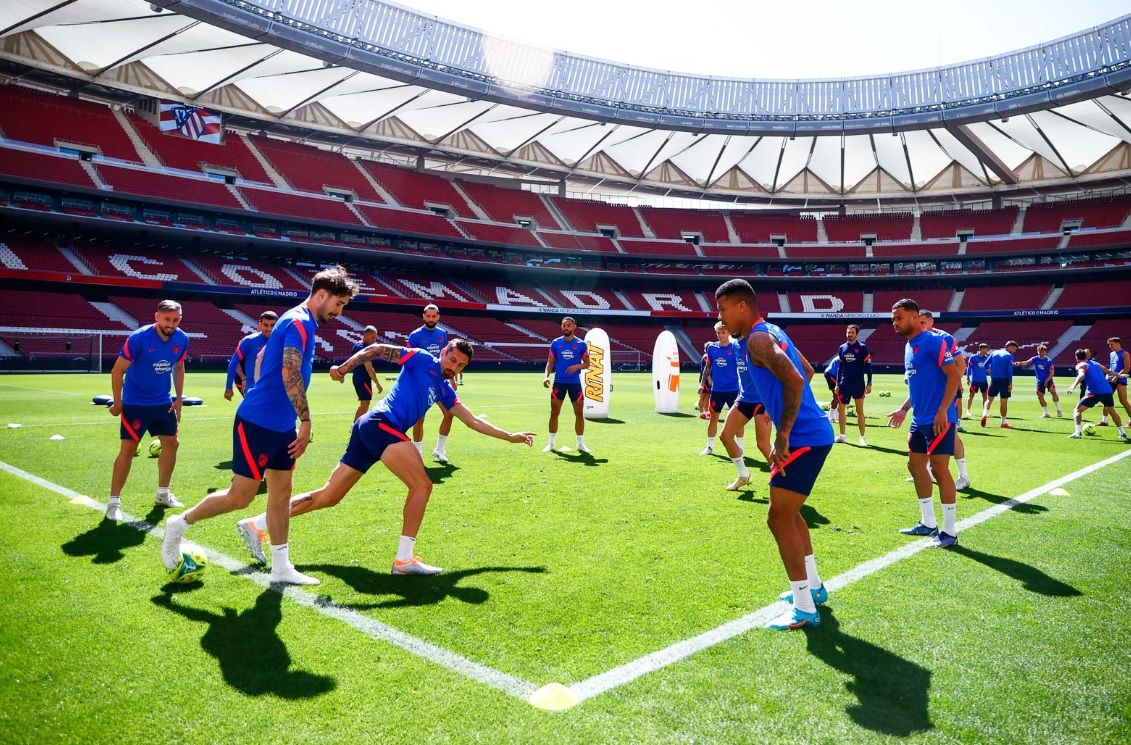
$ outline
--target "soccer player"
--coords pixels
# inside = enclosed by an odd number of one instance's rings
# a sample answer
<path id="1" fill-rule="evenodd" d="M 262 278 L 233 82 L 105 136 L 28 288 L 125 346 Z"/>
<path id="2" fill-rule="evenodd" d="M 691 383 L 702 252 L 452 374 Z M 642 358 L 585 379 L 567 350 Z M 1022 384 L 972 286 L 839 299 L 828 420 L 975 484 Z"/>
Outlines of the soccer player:
<path id="1" fill-rule="evenodd" d="M 833 445 L 833 430 L 817 404 L 808 382 L 812 375 L 812 368 L 782 329 L 765 321 L 759 311 L 754 290 L 745 280 L 733 279 L 722 284 L 716 291 L 719 318 L 731 333 L 745 344 L 753 383 L 777 432 L 770 455 L 771 471 L 768 524 L 777 544 L 790 583 L 790 591 L 779 597 L 792 605 L 790 610 L 768 624 L 768 629 L 783 630 L 820 626 L 821 620 L 815 604 L 826 601 L 828 596 L 818 573 L 808 527 L 800 512 Z"/>
<path id="2" fill-rule="evenodd" d="M 1110 351 L 1110 357 L 1108 369 L 1109 381 L 1118 394 L 1119 401 L 1130 418 L 1131 416 L 1131 405 L 1128 400 L 1128 378 L 1120 373 L 1131 372 L 1131 353 L 1122 348 L 1122 342 L 1120 337 L 1111 337 L 1106 340 Z"/>
<path id="3" fill-rule="evenodd" d="M 1008 400 L 1011 396 L 1014 356 L 1018 348 L 1017 342 L 1011 340 L 1006 343 L 1005 347 L 990 353 L 986 366 L 988 370 L 990 379 L 988 394 L 988 399 L 984 405 L 980 423 L 982 427 L 986 427 L 989 411 L 996 397 L 1001 396 L 1000 409 L 1000 427 L 1005 428 L 1012 428 L 1007 418 L 1008 406 Z"/>
<path id="4" fill-rule="evenodd" d="M 371 362 L 367 361 L 353 369 L 352 381 L 358 400 L 358 406 L 355 412 L 354 422 L 368 411 L 373 396 L 372 391 L 373 386 L 376 386 L 378 393 L 382 393 L 383 389 L 374 370 Z M 377 338 L 377 330 L 373 325 L 368 325 L 363 329 L 361 341 L 355 344 L 351 351 L 351 356 L 376 342 Z"/>
<path id="5" fill-rule="evenodd" d="M 965 375 L 968 368 L 966 362 L 964 350 L 958 346 L 956 339 L 950 334 L 940 329 L 935 329 L 933 314 L 929 309 L 919 309 L 919 318 L 920 328 L 943 337 L 948 346 L 948 350 L 952 357 L 961 377 Z M 955 462 L 959 475 L 955 483 L 956 490 L 962 490 L 968 488 L 970 484 L 965 453 L 964 443 L 960 434 L 962 430 L 960 422 L 956 427 L 954 450 Z M 961 382 L 956 393 L 956 414 L 958 410 L 958 400 L 961 396 Z"/>
<path id="6" fill-rule="evenodd" d="M 707 432 L 706 446 L 698 455 L 708 456 L 713 454 L 713 445 L 718 429 L 719 416 L 725 406 L 733 408 L 739 393 L 737 345 L 732 344 L 730 333 L 720 321 L 714 326 L 718 341 L 707 344 L 708 366 L 706 376 L 710 390 L 709 417 Z"/>
<path id="7" fill-rule="evenodd" d="M 989 345 L 983 342 L 978 345 L 978 352 L 969 358 L 965 376 L 969 387 L 969 397 L 967 403 L 967 410 L 964 417 L 969 419 L 975 393 L 981 394 L 983 408 L 986 408 L 987 400 L 988 381 L 986 367 L 989 354 Z"/>
<path id="8" fill-rule="evenodd" d="M 957 543 L 956 520 L 956 486 L 949 471 L 949 460 L 955 449 L 957 413 L 955 397 L 962 375 L 951 353 L 949 341 L 941 334 L 923 328 L 919 320 L 919 307 L 913 299 L 901 299 L 892 307 L 892 324 L 895 332 L 907 340 L 905 348 L 905 369 L 911 394 L 901 408 L 889 413 L 889 426 L 896 428 L 901 426 L 909 410 L 914 409 L 908 442 L 908 467 L 914 482 L 921 512 L 920 522 L 914 527 L 901 530 L 906 535 L 933 537 L 935 547 L 950 547 Z M 938 486 L 944 524 L 940 531 L 935 515 L 932 496 L 932 474 Z"/>
<path id="9" fill-rule="evenodd" d="M 839 375 L 840 365 L 840 361 L 839 357 L 835 357 L 827 366 L 823 374 L 832 397 L 830 401 L 828 418 L 831 423 L 835 423 L 839 421 L 838 405 L 840 400 L 837 390 L 837 379 Z"/>
<path id="10" fill-rule="evenodd" d="M 273 311 L 264 311 L 259 318 L 256 332 L 243 337 L 240 341 L 229 363 L 224 395 L 226 400 L 231 401 L 233 397 L 233 386 L 243 397 L 255 378 L 255 365 L 259 352 L 265 347 L 279 316 Z M 248 367 L 250 363 L 251 368 L 249 373 Z"/>
<path id="11" fill-rule="evenodd" d="M 865 345 L 857 339 L 859 327 L 853 323 L 846 327 L 846 342 L 838 348 L 837 358 L 840 363 L 837 378 L 837 404 L 840 434 L 836 438 L 837 443 L 846 443 L 846 415 L 845 406 L 850 399 L 855 401 L 859 435 L 859 446 L 866 447 L 866 425 L 864 407 L 864 396 L 871 393 L 872 381 L 871 354 Z"/>
<path id="12" fill-rule="evenodd" d="M 583 397 L 580 372 L 589 368 L 589 358 L 587 344 L 575 336 L 577 325 L 572 317 L 566 316 L 561 323 L 562 335 L 551 342 L 544 373 L 543 386 L 551 389 L 550 412 L 548 427 L 548 442 L 542 452 L 549 452 L 555 449 L 559 416 L 564 400 L 569 397 L 575 416 L 576 445 L 579 452 L 585 454 L 591 453 L 584 441 L 585 420 L 583 414 Z M 550 377 L 551 369 L 554 374 L 552 387 Z"/>
<path id="13" fill-rule="evenodd" d="M 332 379 L 341 382 L 350 371 L 374 359 L 380 359 L 402 365 L 402 371 L 387 396 L 362 418 L 354 423 L 345 453 L 322 488 L 290 498 L 290 517 L 336 505 L 378 460 L 408 487 L 399 546 L 390 571 L 395 575 L 436 575 L 443 569 L 425 563 L 413 553 L 416 539 L 433 486 L 424 468 L 421 457 L 404 432 L 423 416 L 432 403 L 437 403 L 473 430 L 509 442 L 531 445 L 536 434 L 529 432 L 509 433 L 476 417 L 462 405 L 450 383 L 472 358 L 474 349 L 463 339 L 451 339 L 436 358 L 425 350 L 373 343 L 329 371 Z M 262 563 L 266 560 L 262 547 L 265 530 L 271 525 L 268 513 L 240 521 L 237 530 L 254 557 Z"/>
<path id="14" fill-rule="evenodd" d="M 408 335 L 408 348 L 426 349 L 433 357 L 438 357 L 448 342 L 447 332 L 438 326 L 440 315 L 438 307 L 434 304 L 427 304 L 423 310 L 422 316 L 423 324 Z M 450 413 L 444 413 L 438 431 L 437 443 L 432 453 L 432 458 L 442 463 L 447 463 L 446 442 L 452 426 L 452 417 Z M 414 424 L 412 438 L 419 453 L 423 455 L 424 418 Z M 454 389 L 459 389 L 454 378 L 451 382 Z"/>
<path id="15" fill-rule="evenodd" d="M 105 519 L 116 521 L 121 519 L 120 495 L 128 477 L 141 436 L 147 432 L 159 439 L 161 446 L 155 504 L 165 507 L 183 507 L 169 488 L 179 445 L 178 432 L 183 402 L 185 366 L 189 337 L 179 326 L 182 318 L 182 306 L 173 300 L 161 300 L 154 315 L 154 323 L 136 330 L 128 336 L 111 371 L 112 402 L 108 413 L 120 418 L 120 448 L 113 465 L 110 492 L 105 513 Z M 176 395 L 169 397 L 170 380 Z"/>
<path id="16" fill-rule="evenodd" d="M 1078 349 L 1075 354 L 1077 362 L 1076 369 L 1079 374 L 1067 393 L 1072 393 L 1079 385 L 1086 394 L 1080 401 L 1074 412 L 1074 432 L 1069 439 L 1081 439 L 1081 421 L 1083 411 L 1097 404 L 1102 404 L 1104 415 L 1110 416 L 1116 425 L 1121 439 L 1128 439 L 1119 414 L 1114 407 L 1113 387 L 1106 375 L 1103 367 L 1088 357 L 1086 350 Z M 1127 373 L 1120 372 L 1121 379 L 1126 380 Z"/>
<path id="17" fill-rule="evenodd" d="M 1055 368 L 1052 359 L 1047 356 L 1048 346 L 1042 343 L 1037 347 L 1037 355 L 1023 361 L 1018 361 L 1013 363 L 1015 367 L 1025 367 L 1032 366 L 1035 372 L 1036 388 L 1036 393 L 1043 412 L 1041 418 L 1051 418 L 1045 398 L 1045 392 L 1050 393 L 1055 405 L 1057 416 L 1064 417 L 1054 382 Z"/>
<path id="18" fill-rule="evenodd" d="M 261 356 L 260 375 L 237 409 L 233 427 L 233 476 L 230 488 L 212 493 L 192 508 L 167 520 L 161 554 L 166 568 L 173 569 L 181 557 L 181 541 L 186 529 L 199 521 L 245 508 L 254 500 L 262 479 L 267 481 L 267 520 L 270 529 L 272 562 L 270 577 L 271 582 L 305 585 L 318 584 L 319 580 L 299 573 L 289 561 L 289 502 L 292 492 L 292 473 L 297 460 L 304 454 L 310 439 L 311 415 L 306 393 L 309 384 L 315 350 L 315 331 L 335 318 L 358 292 L 358 286 L 341 266 L 319 271 L 314 277 L 308 298 L 281 316 Z"/>
<path id="19" fill-rule="evenodd" d="M 767 463 L 771 463 L 770 435 L 772 423 L 760 398 L 754 381 L 745 339 L 739 339 L 735 344 L 739 389 L 737 400 L 727 413 L 722 432 L 719 437 L 738 473 L 736 480 L 725 487 L 729 491 L 737 491 L 751 482 L 750 474 L 745 462 L 744 433 L 747 422 L 754 420 L 756 444 Z"/>
<path id="20" fill-rule="evenodd" d="M 705 419 L 709 418 L 710 389 L 710 367 L 707 352 L 710 342 L 705 342 L 703 346 L 703 353 L 700 363 L 700 369 L 699 386 L 697 390 L 698 395 L 697 410 L 700 419 Z"/>

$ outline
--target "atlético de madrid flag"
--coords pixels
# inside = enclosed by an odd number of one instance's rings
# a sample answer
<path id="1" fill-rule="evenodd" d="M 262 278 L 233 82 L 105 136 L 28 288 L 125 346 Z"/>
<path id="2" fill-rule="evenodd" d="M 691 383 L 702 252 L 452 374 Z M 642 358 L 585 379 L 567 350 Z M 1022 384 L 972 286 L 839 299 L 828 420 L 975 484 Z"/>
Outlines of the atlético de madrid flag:
<path id="1" fill-rule="evenodd" d="M 202 108 L 173 102 L 161 101 L 159 111 L 159 127 L 162 132 L 177 134 L 191 139 L 218 144 L 221 140 L 221 117 Z"/>

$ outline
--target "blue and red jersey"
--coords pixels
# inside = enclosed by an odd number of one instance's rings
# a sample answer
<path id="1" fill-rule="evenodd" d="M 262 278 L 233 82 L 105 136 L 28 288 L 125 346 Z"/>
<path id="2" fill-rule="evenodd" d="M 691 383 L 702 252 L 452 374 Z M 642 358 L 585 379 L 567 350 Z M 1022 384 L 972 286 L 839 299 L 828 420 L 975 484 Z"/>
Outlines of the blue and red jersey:
<path id="1" fill-rule="evenodd" d="M 245 393 L 254 383 L 254 371 L 255 361 L 259 353 L 267 345 L 268 337 L 259 331 L 243 337 L 240 341 L 229 363 L 225 388 L 228 391 L 232 390 L 235 381 L 237 370 L 243 370 L 245 385 L 244 389 Z"/>
<path id="2" fill-rule="evenodd" d="M 237 411 L 238 417 L 267 429 L 279 432 L 291 431 L 294 427 L 297 414 L 285 390 L 282 374 L 284 348 L 298 349 L 302 354 L 301 372 L 304 390 L 308 388 L 312 372 L 315 344 L 315 333 L 319 325 L 304 304 L 289 310 L 280 317 L 264 349 L 259 376 L 251 390 L 247 392 Z"/>
<path id="3" fill-rule="evenodd" d="M 1054 367 L 1052 358 L 1047 357 L 1033 356 L 1025 363 L 1032 365 L 1035 372 L 1036 382 L 1040 383 L 1047 382 Z"/>
<path id="4" fill-rule="evenodd" d="M 872 372 L 871 355 L 866 345 L 861 342 L 857 341 L 852 343 L 847 342 L 838 347 L 837 358 L 840 363 L 837 384 L 847 384 L 853 387 L 858 387 L 865 383 L 870 386 L 872 382 Z"/>
<path id="5" fill-rule="evenodd" d="M 736 359 L 738 371 L 739 387 L 739 395 L 736 402 L 751 404 L 758 404 L 762 402 L 752 375 L 752 366 L 749 360 L 748 337 L 744 336 L 732 343 L 736 346 Z"/>
<path id="6" fill-rule="evenodd" d="M 433 356 L 439 358 L 448 341 L 448 336 L 446 331 L 438 326 L 432 329 L 422 325 L 409 334 L 407 348 L 423 349 Z"/>
<path id="7" fill-rule="evenodd" d="M 172 382 L 172 375 L 177 364 L 184 360 L 189 346 L 189 337 L 182 329 L 176 328 L 168 340 L 163 339 L 153 323 L 130 333 L 118 355 L 131 363 L 125 374 L 121 403 L 136 406 L 148 406 L 167 405 L 171 403 L 170 387 Z"/>
<path id="8" fill-rule="evenodd" d="M 402 370 L 388 394 L 373 407 L 367 417 L 379 412 L 398 432 L 403 433 L 421 419 L 433 404 L 439 403 L 449 410 L 459 402 L 456 392 L 443 376 L 439 359 L 422 349 L 401 348 L 400 357 L 395 361 L 402 366 Z"/>
<path id="9" fill-rule="evenodd" d="M 826 415 L 819 407 L 806 378 L 806 373 L 796 347 L 781 328 L 762 320 L 751 329 L 750 333 L 764 332 L 770 335 L 778 346 L 788 357 L 803 381 L 801 403 L 789 437 L 789 445 L 791 449 L 807 446 L 814 447 L 832 445 L 834 438 L 833 431 Z M 769 369 L 748 364 L 750 375 L 760 398 L 776 428 L 780 426 L 780 418 L 783 411 L 782 383 Z"/>
<path id="10" fill-rule="evenodd" d="M 711 369 L 712 391 L 716 393 L 727 393 L 740 390 L 737 344 L 732 342 L 724 346 L 717 342 L 708 344 L 706 356 Z"/>
<path id="11" fill-rule="evenodd" d="M 1005 349 L 999 349 L 990 353 L 986 365 L 989 371 L 989 376 L 995 381 L 1010 381 L 1013 377 L 1013 369 L 1014 355 Z"/>
<path id="12" fill-rule="evenodd" d="M 924 331 L 907 341 L 905 348 L 905 369 L 910 390 L 910 397 L 914 410 L 912 422 L 922 427 L 932 425 L 946 389 L 947 378 L 943 367 L 955 364 L 950 345 L 944 335 L 928 331 Z M 957 422 L 957 412 L 952 399 L 947 410 L 948 422 Z"/>
<path id="13" fill-rule="evenodd" d="M 966 375 L 967 380 L 973 383 L 983 384 L 987 382 L 987 372 L 986 365 L 990 356 L 982 354 L 976 354 L 969 357 Z"/>
<path id="14" fill-rule="evenodd" d="M 580 369 L 571 373 L 565 369 L 574 365 L 583 364 L 588 355 L 588 344 L 575 336 L 568 340 L 563 336 L 553 340 L 550 345 L 550 353 L 554 359 L 554 383 L 563 384 L 575 384 L 580 383 L 581 377 Z"/>

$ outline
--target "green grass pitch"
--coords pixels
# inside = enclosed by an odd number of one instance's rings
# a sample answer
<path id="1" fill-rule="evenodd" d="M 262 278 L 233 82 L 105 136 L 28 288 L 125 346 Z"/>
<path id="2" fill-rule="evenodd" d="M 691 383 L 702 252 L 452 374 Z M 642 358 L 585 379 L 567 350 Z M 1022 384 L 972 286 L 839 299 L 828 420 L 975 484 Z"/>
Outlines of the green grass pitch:
<path id="1" fill-rule="evenodd" d="M 129 526 L 102 524 L 99 513 L 0 470 L 0 696 L 0 740 L 23 743 L 448 742 L 933 742 L 1126 742 L 1131 740 L 1131 632 L 1126 591 L 1131 575 L 1131 457 L 1065 485 L 1068 496 L 1043 495 L 963 533 L 956 551 L 925 550 L 832 593 L 821 629 L 784 634 L 754 629 L 555 714 L 389 644 L 213 564 L 200 585 L 167 587 L 155 540 Z M 338 507 L 294 520 L 290 553 L 298 568 L 323 580 L 313 595 L 533 685 L 576 683 L 761 609 L 788 586 L 768 528 L 764 463 L 753 459 L 754 489 L 736 494 L 722 490 L 735 471 L 724 457 L 700 457 L 706 424 L 692 416 L 693 388 L 686 380 L 680 417 L 653 413 L 649 376 L 617 373 L 610 420 L 585 427 L 594 458 L 544 453 L 549 398 L 539 374 L 477 374 L 473 367 L 459 396 L 471 410 L 501 427 L 539 432 L 534 449 L 482 437 L 456 423 L 447 447 L 451 466 L 425 462 L 436 485 L 416 549 L 426 561 L 446 567 L 436 579 L 389 576 L 405 488 L 377 466 Z M 837 444 L 805 509 L 823 577 L 833 577 L 908 543 L 897 531 L 918 519 L 905 459 L 905 433 L 882 425 L 906 391 L 896 376 L 880 376 L 867 405 L 869 449 Z M 104 502 L 118 439 L 117 422 L 89 398 L 109 391 L 109 376 L 87 375 L 0 376 L 0 422 L 23 426 L 0 430 L 0 461 Z M 1112 427 L 1071 442 L 1071 419 L 1041 419 L 1027 378 L 1011 403 L 1012 431 L 965 422 L 972 489 L 959 496 L 959 520 L 1126 450 Z M 189 372 L 186 394 L 204 397 L 208 405 L 184 411 L 174 492 L 189 505 L 228 483 L 234 404 L 222 400 L 222 375 Z M 296 492 L 320 486 L 344 449 L 355 404 L 351 390 L 319 373 L 310 388 L 315 440 L 295 471 Z M 122 496 L 126 512 L 159 523 L 152 501 L 157 461 L 142 452 Z M 231 515 L 194 526 L 187 538 L 242 562 L 246 557 Z M 572 416 L 562 416 L 558 443 L 573 446 Z M 438 417 L 428 419 L 425 453 L 432 451 Z"/>

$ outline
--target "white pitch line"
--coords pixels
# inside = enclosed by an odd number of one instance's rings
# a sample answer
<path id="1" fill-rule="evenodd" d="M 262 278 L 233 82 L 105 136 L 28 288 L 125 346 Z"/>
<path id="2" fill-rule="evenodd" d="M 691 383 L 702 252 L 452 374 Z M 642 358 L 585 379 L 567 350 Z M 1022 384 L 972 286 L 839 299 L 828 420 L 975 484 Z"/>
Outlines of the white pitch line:
<path id="1" fill-rule="evenodd" d="M 594 697 L 753 629 L 761 627 L 785 611 L 789 606 L 779 601 L 711 630 L 574 684 L 568 688 L 578 703 Z M 1056 488 L 1101 469 L 1131 455 L 1131 448 L 1123 452 L 1042 485 L 1019 496 L 988 508 L 958 523 L 955 527 L 960 530 L 971 528 L 1016 506 L 1027 502 Z M 863 563 L 825 582 L 826 587 L 832 592 L 888 567 L 927 548 L 930 544 L 929 539 L 921 539 L 875 559 Z"/>
<path id="2" fill-rule="evenodd" d="M 537 687 L 532 684 L 468 659 L 456 653 L 406 633 L 297 587 L 272 584 L 267 573 L 260 571 L 247 572 L 248 565 L 214 550 L 186 541 L 183 545 L 188 549 L 197 548 L 205 552 L 212 562 L 235 574 L 281 594 L 293 602 L 345 623 L 376 640 L 389 643 L 417 656 L 522 700 L 527 700 Z M 97 511 L 105 512 L 105 505 L 68 488 L 48 481 L 0 460 L 0 469 L 45 489 L 52 491 Z M 160 540 L 165 533 L 162 529 L 142 520 L 123 514 L 123 521 L 131 526 Z M 160 559 L 154 554 L 155 563 Z"/>

